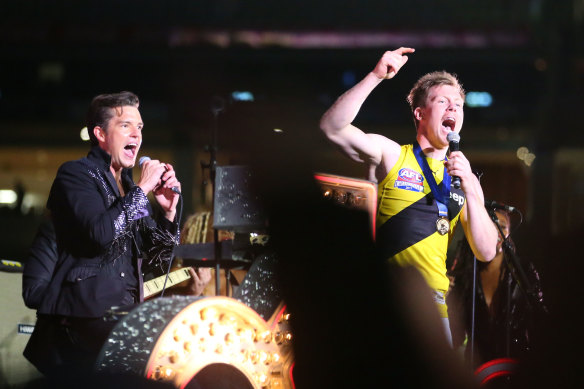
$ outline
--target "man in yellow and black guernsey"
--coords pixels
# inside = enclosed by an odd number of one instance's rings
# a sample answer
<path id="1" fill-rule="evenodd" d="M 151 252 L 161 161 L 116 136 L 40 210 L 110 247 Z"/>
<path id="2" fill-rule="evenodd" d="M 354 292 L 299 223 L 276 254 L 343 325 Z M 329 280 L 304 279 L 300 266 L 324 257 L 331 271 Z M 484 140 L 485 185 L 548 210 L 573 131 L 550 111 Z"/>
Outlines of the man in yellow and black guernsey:
<path id="1" fill-rule="evenodd" d="M 414 48 L 402 48 L 385 52 L 373 70 L 357 84 L 342 95 L 322 117 L 320 125 L 325 135 L 352 159 L 367 165 L 369 179 L 378 182 L 377 241 L 383 256 L 393 263 L 405 266 L 412 265 L 418 269 L 434 293 L 434 299 L 443 320 L 447 339 L 451 342 L 445 299 L 449 284 L 446 274 L 446 253 L 456 225 L 460 219 L 466 236 L 477 259 L 489 262 L 496 254 L 497 232 L 484 206 L 483 191 L 466 158 L 461 151 L 451 151 L 447 158 L 449 145 L 448 134 L 452 132 L 458 134 L 462 128 L 465 93 L 456 76 L 443 71 L 426 74 L 417 81 L 406 98 L 410 105 L 416 127 L 416 140 L 413 144 L 401 145 L 382 135 L 364 132 L 352 124 L 366 98 L 384 80 L 392 79 L 407 61 Z M 459 190 L 451 183 L 456 176 L 460 181 Z"/>

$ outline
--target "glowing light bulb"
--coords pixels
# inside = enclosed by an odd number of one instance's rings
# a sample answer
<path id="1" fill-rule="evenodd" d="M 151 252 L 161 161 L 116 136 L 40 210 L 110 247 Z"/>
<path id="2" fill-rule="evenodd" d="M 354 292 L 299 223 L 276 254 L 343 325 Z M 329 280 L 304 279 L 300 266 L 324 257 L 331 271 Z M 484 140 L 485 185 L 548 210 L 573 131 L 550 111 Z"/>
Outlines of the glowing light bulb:
<path id="1" fill-rule="evenodd" d="M 523 160 L 524 160 L 525 156 L 529 153 L 529 151 L 527 147 L 519 147 L 517 150 L 517 155 L 518 159 Z"/>
<path id="2" fill-rule="evenodd" d="M 200 311 L 200 316 L 202 320 L 208 321 L 212 321 L 217 319 L 218 313 L 216 309 L 212 307 L 206 307 Z"/>
<path id="3" fill-rule="evenodd" d="M 250 342 L 254 340 L 255 338 L 255 332 L 253 329 L 249 328 L 239 328 L 237 331 L 238 335 L 244 340 L 250 341 Z"/>
<path id="4" fill-rule="evenodd" d="M 231 332 L 227 332 L 224 338 L 226 346 L 227 345 L 231 345 L 235 343 L 239 338 L 232 333 Z"/>
<path id="5" fill-rule="evenodd" d="M 266 331 L 256 334 L 256 341 L 265 341 L 263 342 L 268 343 L 271 341 L 272 337 L 271 331 L 267 330 Z"/>
<path id="6" fill-rule="evenodd" d="M 209 335 L 214 336 L 217 332 L 217 328 L 219 326 L 215 323 L 210 323 L 209 326 Z"/>
<path id="7" fill-rule="evenodd" d="M 12 204 L 16 202 L 18 196 L 17 196 L 16 192 L 12 190 L 4 189 L 5 190 L 0 190 L 0 204 Z"/>
<path id="8" fill-rule="evenodd" d="M 274 335 L 274 341 L 279 345 L 281 345 L 284 341 L 284 334 L 281 332 L 276 332 Z"/>
<path id="9" fill-rule="evenodd" d="M 175 364 L 180 359 L 180 355 L 175 351 L 172 351 L 169 355 L 169 361 L 173 364 Z"/>
<path id="10" fill-rule="evenodd" d="M 524 163 L 528 166 L 532 166 L 531 165 L 534 161 L 536 157 L 535 154 L 531 153 L 527 153 L 524 159 Z"/>
<path id="11" fill-rule="evenodd" d="M 84 141 L 89 141 L 90 139 L 88 132 L 88 131 L 87 127 L 83 127 L 80 131 L 80 138 Z"/>
<path id="12" fill-rule="evenodd" d="M 263 387 L 264 387 L 268 386 L 269 382 L 269 379 L 267 375 L 263 373 L 256 373 L 254 379 L 255 377 L 256 382 L 257 382 Z"/>
<path id="13" fill-rule="evenodd" d="M 262 350 L 261 349 L 258 353 L 258 362 L 262 364 L 269 364 L 270 362 L 270 355 L 264 351 Z"/>
<path id="14" fill-rule="evenodd" d="M 257 364 L 259 360 L 259 352 L 255 350 L 251 350 L 253 351 L 250 351 L 250 360 L 253 364 Z"/>

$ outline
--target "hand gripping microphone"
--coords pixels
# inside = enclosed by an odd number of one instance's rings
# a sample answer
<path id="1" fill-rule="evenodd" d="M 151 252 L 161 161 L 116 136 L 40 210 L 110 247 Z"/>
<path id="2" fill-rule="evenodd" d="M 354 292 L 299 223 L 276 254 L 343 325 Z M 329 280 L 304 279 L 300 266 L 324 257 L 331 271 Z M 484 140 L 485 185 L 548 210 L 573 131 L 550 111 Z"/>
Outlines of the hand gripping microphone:
<path id="1" fill-rule="evenodd" d="M 447 135 L 447 139 L 449 142 L 449 147 L 451 152 L 454 151 L 458 151 L 460 150 L 459 146 L 460 136 L 459 134 L 453 131 Z M 461 181 L 460 177 L 456 176 L 453 176 L 452 179 L 451 183 L 454 188 L 459 189 L 461 185 Z"/>
<path id="2" fill-rule="evenodd" d="M 139 165 L 141 169 L 143 165 L 146 162 L 151 160 L 151 158 L 147 156 L 141 156 L 139 160 Z M 181 193 L 179 188 L 175 186 L 171 188 L 172 191 L 180 195 Z M 165 182 L 162 182 L 162 186 L 164 183 Z"/>

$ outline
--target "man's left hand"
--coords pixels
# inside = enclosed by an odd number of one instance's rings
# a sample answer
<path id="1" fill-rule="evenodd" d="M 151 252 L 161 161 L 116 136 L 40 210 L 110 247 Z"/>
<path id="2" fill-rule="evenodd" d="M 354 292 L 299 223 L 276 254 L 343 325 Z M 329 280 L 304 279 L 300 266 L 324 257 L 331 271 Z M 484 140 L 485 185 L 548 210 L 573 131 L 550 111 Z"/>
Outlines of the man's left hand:
<path id="1" fill-rule="evenodd" d="M 176 176 L 176 172 L 171 164 L 165 163 L 166 170 L 161 179 L 162 182 L 160 186 L 155 189 L 153 193 L 157 201 L 165 212 L 165 215 L 168 220 L 173 221 L 176 211 L 176 207 L 180 195 L 171 189 L 177 187 L 175 188 L 181 189 L 181 185 Z"/>
<path id="2" fill-rule="evenodd" d="M 448 160 L 444 162 L 447 169 L 448 174 L 451 176 L 458 176 L 461 181 L 461 189 L 466 193 L 467 189 L 472 185 L 474 185 L 473 180 L 476 178 L 472 172 L 471 168 L 470 163 L 461 151 L 455 151 L 450 153 Z"/>
<path id="3" fill-rule="evenodd" d="M 197 296 L 201 295 L 204 289 L 210 281 L 212 276 L 210 268 L 203 267 L 195 269 L 189 266 L 189 272 L 192 278 L 190 283 L 188 287 L 188 294 L 190 295 Z"/>

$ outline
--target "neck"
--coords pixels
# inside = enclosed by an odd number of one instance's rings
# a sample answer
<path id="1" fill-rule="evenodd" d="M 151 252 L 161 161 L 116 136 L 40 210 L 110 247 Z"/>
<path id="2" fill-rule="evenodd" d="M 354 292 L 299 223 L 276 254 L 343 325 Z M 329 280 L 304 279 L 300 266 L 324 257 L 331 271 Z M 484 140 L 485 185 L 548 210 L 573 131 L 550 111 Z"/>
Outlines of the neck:
<path id="1" fill-rule="evenodd" d="M 441 160 L 445 158 L 449 146 L 442 148 L 437 148 L 431 145 L 429 141 L 425 137 L 418 135 L 417 137 L 417 141 L 421 148 L 425 156 L 431 158 Z"/>
<path id="2" fill-rule="evenodd" d="M 117 185 L 121 196 L 125 196 L 125 191 L 123 186 L 121 177 L 122 169 L 122 168 L 115 170 L 112 165 L 111 167 L 110 165 L 110 169 L 112 173 L 113 174 Z"/>
<path id="3" fill-rule="evenodd" d="M 115 169 L 114 167 L 110 165 L 110 170 L 116 179 L 116 181 L 117 181 L 121 180 L 122 168 Z"/>
<path id="4" fill-rule="evenodd" d="M 503 253 L 501 250 L 488 264 L 489 265 L 485 267 L 484 271 L 490 272 L 493 271 L 498 271 L 502 265 Z"/>

